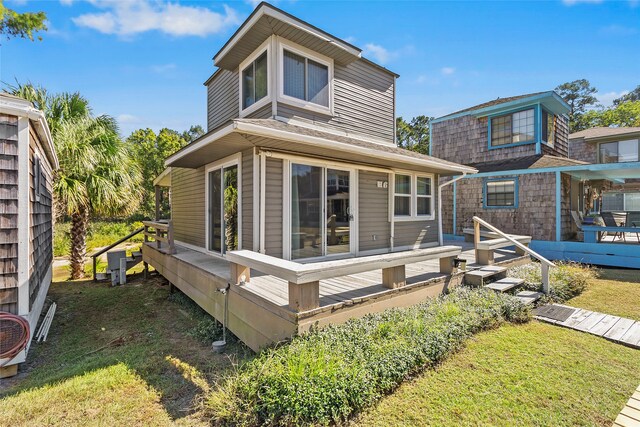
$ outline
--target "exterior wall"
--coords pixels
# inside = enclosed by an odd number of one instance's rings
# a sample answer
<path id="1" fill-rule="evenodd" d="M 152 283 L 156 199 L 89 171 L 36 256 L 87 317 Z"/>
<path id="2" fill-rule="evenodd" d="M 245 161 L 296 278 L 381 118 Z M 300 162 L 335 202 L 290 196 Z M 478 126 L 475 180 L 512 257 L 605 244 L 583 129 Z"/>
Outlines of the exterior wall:
<path id="1" fill-rule="evenodd" d="M 359 204 L 358 208 L 359 222 L 359 252 L 377 250 L 385 250 L 390 248 L 390 243 L 391 231 L 389 217 L 389 188 L 377 188 L 377 181 L 383 181 L 390 182 L 389 174 L 381 172 L 364 171 L 362 170 L 358 172 L 358 182 Z"/>
<path id="2" fill-rule="evenodd" d="M 488 144 L 488 117 L 477 118 L 472 116 L 464 116 L 432 124 L 432 150 L 431 154 L 435 157 L 464 164 L 472 164 L 491 161 L 517 158 L 536 154 L 536 143 L 510 147 L 489 149 Z M 556 116 L 556 129 L 554 147 L 550 147 L 545 144 L 541 144 L 543 153 L 561 157 L 568 157 L 568 124 L 565 116 Z"/>
<path id="3" fill-rule="evenodd" d="M 281 258 L 283 254 L 283 163 L 282 159 L 266 158 L 266 185 L 265 208 L 265 251 L 267 255 Z"/>
<path id="4" fill-rule="evenodd" d="M 597 143 L 590 142 L 586 142 L 584 138 L 570 140 L 569 145 L 569 157 L 572 159 L 583 161 L 590 163 L 598 163 L 597 154 Z"/>
<path id="5" fill-rule="evenodd" d="M 438 244 L 438 235 L 437 188 L 438 178 L 436 174 L 434 181 L 433 195 L 434 211 L 434 220 L 406 221 L 395 221 L 394 226 L 394 250 L 400 250 L 420 247 L 421 245 Z"/>
<path id="6" fill-rule="evenodd" d="M 52 237 L 53 226 L 52 221 L 52 215 L 53 201 L 52 197 L 53 183 L 53 171 L 47 160 L 46 155 L 36 134 L 31 129 L 29 145 L 29 181 L 30 185 L 29 192 L 30 208 L 29 229 L 29 310 L 31 310 L 43 287 L 45 294 L 49 284 L 44 282 L 47 276 L 53 260 Z M 40 188 L 35 188 L 35 174 L 40 173 Z M 36 169 L 36 157 L 40 159 L 40 166 Z"/>
<path id="7" fill-rule="evenodd" d="M 483 178 L 470 178 L 458 181 L 456 185 L 456 214 L 457 218 L 455 234 L 462 235 L 463 229 L 473 227 L 472 217 L 477 216 L 494 225 L 504 232 L 531 236 L 535 240 L 556 240 L 555 172 L 523 175 L 518 176 L 518 193 L 519 203 L 517 208 L 509 209 L 483 209 Z M 562 211 L 561 220 L 565 237 L 570 234 L 570 178 L 563 176 L 562 205 Z M 451 185 L 443 188 L 443 213 L 443 233 L 451 233 L 453 228 L 452 203 L 446 202 L 452 199 L 452 190 Z"/>
<path id="8" fill-rule="evenodd" d="M 207 128 L 209 132 L 230 120 L 238 117 L 239 111 L 239 80 L 238 73 L 220 69 L 207 86 Z"/>
<path id="9" fill-rule="evenodd" d="M 0 263 L 0 311 L 6 311 L 14 314 L 18 312 L 18 228 L 18 143 L 17 138 L 10 137 L 8 132 L 3 132 L 0 137 L 10 139 L 0 139 Z M 12 116 L 12 120 L 17 119 Z"/>
<path id="10" fill-rule="evenodd" d="M 572 204 L 572 182 L 571 175 L 561 174 L 561 240 L 568 240 L 575 236 L 574 226 L 573 228 L 574 222 L 571 216 Z"/>
<path id="11" fill-rule="evenodd" d="M 254 236 L 253 229 L 253 193 L 254 189 L 253 182 L 253 149 L 242 151 L 242 164 L 241 168 L 242 180 L 241 208 L 242 214 L 242 249 L 253 250 L 253 240 Z M 257 187 L 254 191 L 258 191 Z"/>
<path id="12" fill-rule="evenodd" d="M 172 201 L 171 205 L 173 226 L 174 226 L 174 238 L 179 241 L 204 248 L 206 244 L 205 233 L 206 233 L 205 222 L 205 179 L 204 166 L 197 169 L 175 168 L 172 169 L 172 186 L 171 193 Z"/>
<path id="13" fill-rule="evenodd" d="M 317 113 L 313 113 L 302 109 L 279 103 L 278 108 L 278 116 L 307 120 L 319 124 L 327 125 L 346 132 L 374 136 L 394 143 L 394 76 L 385 72 L 363 60 L 359 59 L 346 66 L 335 64 L 334 71 L 334 117 Z"/>

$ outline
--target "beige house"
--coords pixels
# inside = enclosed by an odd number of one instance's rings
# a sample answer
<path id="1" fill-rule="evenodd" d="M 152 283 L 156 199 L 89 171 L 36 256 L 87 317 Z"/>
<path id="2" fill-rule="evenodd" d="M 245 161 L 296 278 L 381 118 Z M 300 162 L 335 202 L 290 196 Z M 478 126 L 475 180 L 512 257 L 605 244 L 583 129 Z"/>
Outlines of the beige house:
<path id="1" fill-rule="evenodd" d="M 229 319 L 230 329 L 254 349 L 297 333 L 319 322 L 339 321 L 389 306 L 415 303 L 423 296 L 442 292 L 446 274 L 440 274 L 439 288 L 425 292 L 425 280 L 413 280 L 424 287 L 404 290 L 402 300 L 353 312 L 354 299 L 400 287 L 409 280 L 403 266 L 415 261 L 453 257 L 461 248 L 443 246 L 438 178 L 473 173 L 476 169 L 401 149 L 395 145 L 395 86 L 398 75 L 363 57 L 360 49 L 266 3 L 262 2 L 214 57 L 215 72 L 207 81 L 208 133 L 165 160 L 168 169 L 156 182 L 171 187 L 171 232 L 158 225 L 160 231 L 171 235 L 177 254 L 164 253 L 153 245 L 144 246 L 144 259 L 216 317 L 222 319 L 222 296 L 216 291 L 230 282 Z M 388 270 L 385 277 L 332 285 L 327 281 L 337 276 L 379 269 L 384 265 L 395 266 L 395 280 Z M 329 319 L 341 310 L 340 318 Z"/>
<path id="2" fill-rule="evenodd" d="M 2 93 L 0 97 L 0 306 L 0 312 L 21 316 L 27 321 L 32 339 L 51 282 L 53 257 L 52 242 L 52 188 L 53 174 L 58 164 L 47 122 L 42 112 L 35 109 L 30 102 Z M 1 358 L 6 349 L 10 347 L 11 334 L 1 333 L 0 338 L 0 377 L 14 375 L 17 371 L 18 364 L 24 362 L 30 345 L 11 358 Z"/>

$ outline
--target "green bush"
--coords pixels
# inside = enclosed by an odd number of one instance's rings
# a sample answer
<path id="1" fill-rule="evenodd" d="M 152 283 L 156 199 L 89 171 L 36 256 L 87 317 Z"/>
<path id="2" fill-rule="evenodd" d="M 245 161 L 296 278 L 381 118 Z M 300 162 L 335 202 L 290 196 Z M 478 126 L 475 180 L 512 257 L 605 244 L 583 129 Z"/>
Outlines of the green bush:
<path id="1" fill-rule="evenodd" d="M 208 396 L 205 403 L 207 412 L 216 423 L 227 425 L 299 425 L 341 423 L 356 412 L 370 405 L 392 390 L 408 377 L 427 367 L 432 367 L 458 348 L 474 333 L 497 326 L 505 321 L 524 322 L 530 320 L 530 309 L 512 297 L 480 289 L 459 289 L 446 296 L 440 297 L 409 308 L 393 309 L 352 320 L 342 325 L 332 325 L 295 338 L 288 344 L 263 351 L 259 356 L 219 383 L 217 389 Z"/>
<path id="2" fill-rule="evenodd" d="M 111 244 L 130 233 L 143 226 L 142 222 L 134 221 L 90 221 L 89 228 L 87 234 L 87 252 L 89 254 L 98 248 L 107 246 Z M 68 256 L 70 248 L 70 234 L 71 222 L 60 222 L 55 224 L 54 231 L 53 242 L 54 256 Z M 143 235 L 140 233 L 129 240 L 129 242 L 138 243 L 143 242 Z"/>
<path id="3" fill-rule="evenodd" d="M 562 303 L 582 293 L 587 287 L 590 281 L 597 277 L 597 270 L 589 266 L 572 262 L 562 262 L 556 263 L 556 267 L 551 268 L 549 277 L 550 283 L 550 291 L 547 301 L 552 301 Z M 525 265 L 510 268 L 508 272 L 508 276 L 524 279 L 525 281 L 524 288 L 536 291 L 542 291 L 541 266 L 536 261 Z"/>

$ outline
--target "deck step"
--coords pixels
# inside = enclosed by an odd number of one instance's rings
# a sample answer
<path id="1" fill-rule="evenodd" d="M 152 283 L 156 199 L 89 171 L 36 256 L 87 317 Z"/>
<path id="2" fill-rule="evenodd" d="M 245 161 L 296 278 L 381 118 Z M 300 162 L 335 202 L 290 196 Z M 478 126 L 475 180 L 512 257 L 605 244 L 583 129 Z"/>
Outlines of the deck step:
<path id="1" fill-rule="evenodd" d="M 509 277 L 504 278 L 488 284 L 484 286 L 485 288 L 500 292 L 505 292 L 519 286 L 524 283 L 524 279 L 515 278 Z"/>
<path id="2" fill-rule="evenodd" d="M 534 291 L 522 291 L 520 292 L 514 296 L 525 304 L 532 304 L 534 303 L 544 295 L 543 293 Z"/>
<path id="3" fill-rule="evenodd" d="M 465 273 L 465 282 L 470 285 L 483 286 L 485 282 L 489 279 L 501 279 L 506 277 L 506 273 L 507 269 L 505 267 L 495 266 L 486 266 L 476 270 L 472 270 Z"/>

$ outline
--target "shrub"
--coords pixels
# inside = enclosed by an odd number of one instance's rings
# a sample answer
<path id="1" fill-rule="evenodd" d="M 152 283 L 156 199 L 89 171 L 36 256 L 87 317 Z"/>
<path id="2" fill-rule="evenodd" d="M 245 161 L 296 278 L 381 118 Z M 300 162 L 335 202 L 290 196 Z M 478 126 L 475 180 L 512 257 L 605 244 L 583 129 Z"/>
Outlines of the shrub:
<path id="1" fill-rule="evenodd" d="M 556 264 L 556 267 L 550 269 L 550 293 L 547 300 L 562 303 L 582 293 L 587 287 L 590 281 L 597 277 L 597 270 L 589 266 L 572 262 L 561 262 Z M 539 263 L 533 262 L 520 266 L 510 268 L 508 272 L 508 276 L 524 279 L 525 281 L 524 287 L 529 290 L 542 291 L 541 267 Z"/>
<path id="2" fill-rule="evenodd" d="M 179 290 L 177 290 L 169 296 L 169 300 L 182 306 L 187 311 L 189 316 L 199 322 L 193 327 L 186 334 L 192 337 L 203 343 L 208 344 L 221 339 L 223 330 L 222 324 L 210 315 L 187 296 Z M 235 340 L 235 336 L 228 332 L 227 335 L 227 341 L 231 340 Z"/>
<path id="3" fill-rule="evenodd" d="M 340 423 L 356 412 L 370 405 L 400 384 L 403 380 L 427 367 L 431 367 L 442 361 L 447 355 L 461 347 L 465 340 L 476 332 L 497 326 L 505 321 L 522 322 L 530 320 L 530 310 L 514 298 L 481 289 L 458 289 L 450 294 L 408 308 L 394 309 L 352 320 L 342 325 L 333 325 L 293 338 L 289 344 L 266 350 L 218 384 L 217 389 L 209 395 L 205 403 L 207 412 L 217 423 L 227 425 L 298 425 Z"/>

